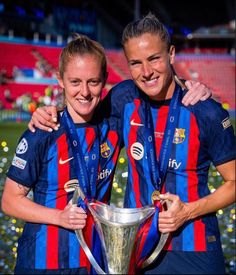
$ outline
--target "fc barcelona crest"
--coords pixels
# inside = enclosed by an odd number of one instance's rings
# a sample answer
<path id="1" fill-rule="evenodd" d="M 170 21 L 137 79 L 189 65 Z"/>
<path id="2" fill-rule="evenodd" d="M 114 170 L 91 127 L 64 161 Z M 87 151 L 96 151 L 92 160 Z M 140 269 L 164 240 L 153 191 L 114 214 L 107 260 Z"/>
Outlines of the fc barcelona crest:
<path id="1" fill-rule="evenodd" d="M 107 142 L 104 143 L 100 145 L 101 152 L 101 156 L 104 158 L 108 158 L 110 156 L 111 152 L 111 150 L 107 143 Z"/>
<path id="2" fill-rule="evenodd" d="M 176 128 L 175 131 L 173 141 L 173 143 L 177 144 L 182 143 L 185 139 L 185 129 L 181 128 Z"/>

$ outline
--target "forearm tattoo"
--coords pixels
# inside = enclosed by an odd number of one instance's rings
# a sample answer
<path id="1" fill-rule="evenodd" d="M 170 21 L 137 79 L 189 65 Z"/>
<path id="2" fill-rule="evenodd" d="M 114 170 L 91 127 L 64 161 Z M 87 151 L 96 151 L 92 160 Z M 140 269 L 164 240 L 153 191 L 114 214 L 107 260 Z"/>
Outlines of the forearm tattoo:
<path id="1" fill-rule="evenodd" d="M 17 184 L 18 188 L 22 191 L 25 196 L 27 196 L 30 190 L 31 189 L 20 184 Z"/>

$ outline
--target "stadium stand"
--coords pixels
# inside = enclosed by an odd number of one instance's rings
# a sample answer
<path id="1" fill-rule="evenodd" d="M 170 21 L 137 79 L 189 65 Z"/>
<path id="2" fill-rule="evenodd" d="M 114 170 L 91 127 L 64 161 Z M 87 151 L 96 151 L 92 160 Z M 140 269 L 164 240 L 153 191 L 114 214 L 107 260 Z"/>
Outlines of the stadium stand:
<path id="1" fill-rule="evenodd" d="M 31 95 L 33 100 L 38 102 L 39 97 L 45 96 L 45 90 L 49 85 L 55 88 L 57 84 L 55 77 L 61 47 L 50 46 L 34 44 L 14 43 L 0 42 L 0 56 L 1 60 L 0 71 L 5 72 L 7 80 L 0 85 L 0 99 L 2 107 L 9 109 L 13 107 L 12 102 L 25 93 Z M 224 53 L 219 49 L 210 54 L 210 49 L 201 49 L 201 53 L 194 53 L 193 49 L 186 50 L 176 55 L 175 69 L 179 76 L 184 79 L 194 79 L 203 82 L 212 89 L 214 98 L 222 103 L 228 109 L 235 110 L 235 60 L 231 55 Z M 108 70 L 109 74 L 106 88 L 104 90 L 104 95 L 115 84 L 125 79 L 130 78 L 127 62 L 122 50 L 114 50 L 106 49 L 108 64 Z"/>
<path id="2" fill-rule="evenodd" d="M 225 105 L 225 107 L 231 110 L 235 110 L 235 61 L 233 57 L 229 55 L 225 54 L 180 54 L 176 56 L 175 68 L 180 77 L 187 79 L 192 79 L 203 82 L 211 88 L 213 92 L 213 97 L 220 102 Z"/>
<path id="3" fill-rule="evenodd" d="M 129 70 L 127 64 L 127 62 L 124 55 L 123 51 L 113 50 L 107 50 L 106 52 L 108 60 L 112 63 L 117 70 L 119 72 L 123 79 L 127 79 L 131 77 L 130 76 Z"/>
<path id="4" fill-rule="evenodd" d="M 28 68 L 34 68 L 36 60 L 34 56 L 31 53 L 32 48 L 33 50 L 33 45 L 23 44 L 11 43 L 5 42 L 1 42 L 0 45 L 0 51 L 1 67 L 0 65 L 1 70 L 4 69 L 6 70 L 6 73 L 8 77 L 13 77 L 13 68 L 15 67 Z"/>
<path id="5" fill-rule="evenodd" d="M 5 78 L 0 85 L 0 94 L 1 108 L 10 109 L 15 107 L 15 101 L 24 94 L 31 95 L 33 101 L 38 102 L 40 97 L 45 96 L 45 90 L 49 85 L 56 89 L 57 83 L 55 76 L 55 72 L 57 68 L 58 64 L 59 55 L 61 51 L 62 47 L 56 47 L 41 45 L 17 43 L 0 42 L 0 56 L 1 60 L 0 71 L 4 73 Z M 107 84 L 102 95 L 105 96 L 110 87 L 124 79 L 117 66 L 108 59 L 108 77 Z"/>

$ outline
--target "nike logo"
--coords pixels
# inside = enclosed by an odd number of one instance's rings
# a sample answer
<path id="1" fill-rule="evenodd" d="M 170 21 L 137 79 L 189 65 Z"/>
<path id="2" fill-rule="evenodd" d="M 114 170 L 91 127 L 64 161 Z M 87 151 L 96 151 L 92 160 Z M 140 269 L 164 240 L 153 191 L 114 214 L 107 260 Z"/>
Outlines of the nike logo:
<path id="1" fill-rule="evenodd" d="M 134 120 L 134 119 L 130 121 L 130 125 L 135 126 L 144 126 L 144 124 L 136 123 Z"/>
<path id="2" fill-rule="evenodd" d="M 63 160 L 60 158 L 59 160 L 59 164 L 63 165 L 64 164 L 68 162 L 74 158 L 75 157 L 71 157 L 71 158 Z"/>

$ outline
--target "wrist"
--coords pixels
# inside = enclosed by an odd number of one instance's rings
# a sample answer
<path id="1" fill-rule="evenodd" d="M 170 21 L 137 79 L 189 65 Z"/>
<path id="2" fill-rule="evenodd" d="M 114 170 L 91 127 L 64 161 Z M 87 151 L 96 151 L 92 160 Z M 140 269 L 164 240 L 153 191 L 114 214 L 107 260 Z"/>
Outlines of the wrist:
<path id="1" fill-rule="evenodd" d="M 196 201 L 194 202 L 187 203 L 187 220 L 192 220 L 199 216 L 198 209 L 199 211 L 198 206 L 198 202 Z"/>
<path id="2" fill-rule="evenodd" d="M 61 213 L 62 211 L 58 209 L 52 209 L 54 210 L 51 218 L 49 222 L 51 224 L 55 225 L 60 226 L 61 217 L 60 219 Z"/>

